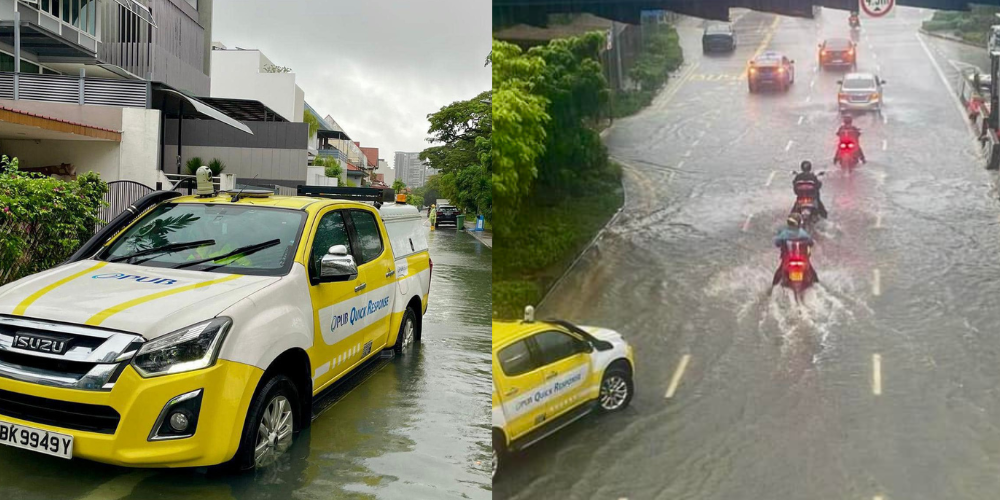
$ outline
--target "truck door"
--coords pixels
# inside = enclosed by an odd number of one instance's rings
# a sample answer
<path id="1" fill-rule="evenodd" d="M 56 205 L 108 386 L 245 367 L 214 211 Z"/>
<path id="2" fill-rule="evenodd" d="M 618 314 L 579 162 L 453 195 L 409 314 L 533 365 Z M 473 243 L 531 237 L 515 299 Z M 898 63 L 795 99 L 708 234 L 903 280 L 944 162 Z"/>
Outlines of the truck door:
<path id="1" fill-rule="evenodd" d="M 532 336 L 540 358 L 540 370 L 543 380 L 547 418 L 552 419 L 576 407 L 592 398 L 587 392 L 591 369 L 590 345 L 583 341 L 565 332 L 552 330 L 539 333 Z"/>
<path id="2" fill-rule="evenodd" d="M 395 263 L 392 251 L 388 242 L 388 238 L 381 228 L 375 212 L 359 209 L 349 209 L 352 224 L 359 272 L 364 275 L 366 299 L 364 312 L 365 330 L 364 346 L 362 358 L 370 353 L 380 351 L 386 344 L 390 326 L 393 303 L 396 293 Z"/>
<path id="3" fill-rule="evenodd" d="M 546 401 L 536 396 L 543 383 L 542 371 L 538 368 L 532 356 L 526 340 L 520 340 L 502 348 L 497 353 L 497 362 L 501 371 L 494 367 L 494 380 L 498 387 L 507 426 L 505 430 L 510 440 L 514 440 L 530 431 L 537 425 L 544 423 L 546 419 Z"/>
<path id="4" fill-rule="evenodd" d="M 309 258 L 310 293 L 314 309 L 315 339 L 310 358 L 314 371 L 314 388 L 318 391 L 322 386 L 336 378 L 350 367 L 351 350 L 359 341 L 364 324 L 355 311 L 364 299 L 364 292 L 359 293 L 354 290 L 365 281 L 360 271 L 356 279 L 349 281 L 318 283 L 312 279 L 318 277 L 320 260 L 334 245 L 346 245 L 350 254 L 353 246 L 349 235 L 344 210 L 330 210 L 321 216 L 311 243 Z"/>

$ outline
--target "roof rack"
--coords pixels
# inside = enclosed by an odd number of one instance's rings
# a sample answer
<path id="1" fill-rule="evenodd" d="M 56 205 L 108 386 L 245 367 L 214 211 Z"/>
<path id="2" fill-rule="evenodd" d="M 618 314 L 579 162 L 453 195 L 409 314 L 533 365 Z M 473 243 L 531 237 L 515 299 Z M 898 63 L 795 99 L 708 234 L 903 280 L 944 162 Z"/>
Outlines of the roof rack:
<path id="1" fill-rule="evenodd" d="M 368 188 L 350 187 L 306 186 L 300 185 L 297 188 L 297 196 L 321 197 L 325 198 L 340 199 L 363 202 L 373 202 L 377 203 L 386 202 L 392 202 L 394 199 L 394 191 L 390 188 Z"/>

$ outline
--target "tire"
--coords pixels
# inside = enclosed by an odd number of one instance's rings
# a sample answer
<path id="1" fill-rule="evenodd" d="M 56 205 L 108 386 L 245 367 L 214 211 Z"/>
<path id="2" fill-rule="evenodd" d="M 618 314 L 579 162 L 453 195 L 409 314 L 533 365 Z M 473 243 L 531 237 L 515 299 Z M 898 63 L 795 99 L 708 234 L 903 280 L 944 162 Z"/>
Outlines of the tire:
<path id="1" fill-rule="evenodd" d="M 492 479 L 495 480 L 499 470 L 505 462 L 507 453 L 506 446 L 501 435 L 494 432 L 492 448 Z"/>
<path id="2" fill-rule="evenodd" d="M 748 82 L 748 87 L 749 93 L 753 94 L 754 92 L 755 94 L 756 90 L 753 84 Z"/>
<path id="3" fill-rule="evenodd" d="M 300 410 L 298 389 L 287 376 L 278 374 L 267 380 L 256 393 L 249 407 L 243 430 L 239 448 L 231 463 L 231 468 L 242 470 L 267 467 L 288 450 L 301 426 L 299 422 L 302 416 L 298 415 Z M 264 421 L 265 411 L 282 409 L 275 431 L 281 432 L 285 428 L 284 409 L 279 398 L 283 398 L 288 407 L 291 431 L 284 437 L 265 439 L 271 443 L 267 446 L 272 454 L 257 461 L 256 450 L 262 426 L 268 427 Z"/>
<path id="4" fill-rule="evenodd" d="M 406 355 L 411 351 L 415 344 L 420 341 L 419 330 L 417 323 L 416 316 L 412 308 L 407 308 L 404 312 L 396 342 L 393 346 L 393 351 L 398 355 Z"/>
<path id="5" fill-rule="evenodd" d="M 634 387 L 631 375 L 627 370 L 618 366 L 612 366 L 605 373 L 602 379 L 598 401 L 598 407 L 602 413 L 612 413 L 622 410 L 628 406 L 634 394 Z"/>

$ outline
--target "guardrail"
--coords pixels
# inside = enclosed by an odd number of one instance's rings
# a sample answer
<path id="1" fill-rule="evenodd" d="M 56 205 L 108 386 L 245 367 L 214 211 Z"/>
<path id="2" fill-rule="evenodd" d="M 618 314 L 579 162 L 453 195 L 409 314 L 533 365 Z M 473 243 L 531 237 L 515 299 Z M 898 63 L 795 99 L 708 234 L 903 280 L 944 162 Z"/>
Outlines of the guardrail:
<path id="1" fill-rule="evenodd" d="M 149 81 L 104 79 L 64 75 L 0 72 L 0 99 L 25 100 L 95 105 L 104 105 L 128 107 L 147 108 L 149 103 Z"/>

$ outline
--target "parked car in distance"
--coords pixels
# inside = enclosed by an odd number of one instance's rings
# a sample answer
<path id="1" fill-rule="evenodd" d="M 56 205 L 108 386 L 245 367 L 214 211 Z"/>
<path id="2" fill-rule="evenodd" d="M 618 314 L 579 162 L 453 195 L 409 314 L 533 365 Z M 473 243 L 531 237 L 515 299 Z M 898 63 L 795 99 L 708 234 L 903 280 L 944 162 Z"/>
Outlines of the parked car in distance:
<path id="1" fill-rule="evenodd" d="M 451 225 L 457 228 L 457 216 L 459 215 L 459 211 L 456 207 L 447 205 L 446 205 L 436 207 L 435 227 L 438 227 L 442 225 Z"/>

